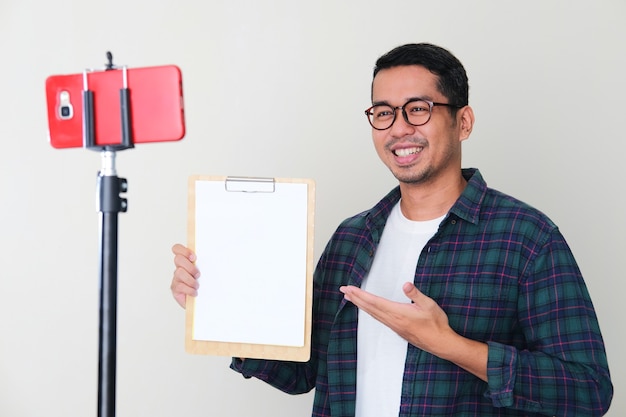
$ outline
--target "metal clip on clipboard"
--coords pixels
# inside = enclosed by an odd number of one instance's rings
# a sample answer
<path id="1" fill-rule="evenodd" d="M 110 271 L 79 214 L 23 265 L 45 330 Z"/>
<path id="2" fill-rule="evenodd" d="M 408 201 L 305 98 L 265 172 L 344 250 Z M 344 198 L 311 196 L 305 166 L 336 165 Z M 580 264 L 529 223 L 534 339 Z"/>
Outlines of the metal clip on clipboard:
<path id="1" fill-rule="evenodd" d="M 225 181 L 225 190 L 228 192 L 247 192 L 254 193 L 258 192 L 263 193 L 271 193 L 275 192 L 276 182 L 274 178 L 258 177 L 244 177 L 228 176 Z"/>

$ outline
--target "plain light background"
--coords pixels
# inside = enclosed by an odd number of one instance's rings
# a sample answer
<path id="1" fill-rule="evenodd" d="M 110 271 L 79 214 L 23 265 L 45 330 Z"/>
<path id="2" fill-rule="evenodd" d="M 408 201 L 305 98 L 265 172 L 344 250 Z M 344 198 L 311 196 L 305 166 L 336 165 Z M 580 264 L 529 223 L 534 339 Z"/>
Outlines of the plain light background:
<path id="1" fill-rule="evenodd" d="M 312 395 L 288 396 L 256 380 L 246 380 L 228 369 L 229 358 L 187 355 L 184 351 L 184 312 L 172 299 L 169 288 L 173 270 L 171 245 L 186 241 L 188 176 L 196 174 L 313 178 L 317 183 L 316 258 L 340 220 L 374 205 L 396 182 L 377 158 L 363 111 L 368 106 L 372 67 L 377 57 L 401 43 L 428 41 L 448 48 L 465 64 L 470 80 L 470 100 L 477 117 L 474 133 L 464 145 L 464 167 L 479 167 L 489 184 L 542 209 L 560 226 L 579 262 L 595 304 L 607 347 L 616 392 L 609 416 L 626 416 L 626 362 L 624 358 L 624 257 L 626 226 L 624 211 L 624 159 L 626 4 L 623 0 L 437 1 L 357 1 L 131 0 L 85 1 L 1 0 L 0 5 L 0 139 L 2 154 L 0 165 L 0 261 L 0 416 L 16 417 L 96 415 L 98 324 L 98 216 L 95 199 L 96 177 L 101 165 L 99 153 L 80 149 L 55 150 L 48 145 L 44 85 L 46 77 L 105 65 L 105 51 L 113 51 L 115 64 L 138 67 L 176 63 L 183 70 L 187 128 L 183 142 L 143 145 L 117 154 L 118 175 L 129 181 L 129 211 L 119 216 L 119 268 L 117 416 L 256 416 L 289 417 L 310 415 Z"/>

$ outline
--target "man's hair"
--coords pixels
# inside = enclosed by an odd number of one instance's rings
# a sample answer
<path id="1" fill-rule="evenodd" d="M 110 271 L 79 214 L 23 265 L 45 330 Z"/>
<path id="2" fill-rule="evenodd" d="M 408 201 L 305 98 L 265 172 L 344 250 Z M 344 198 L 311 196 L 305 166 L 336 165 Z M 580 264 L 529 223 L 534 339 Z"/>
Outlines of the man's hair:
<path id="1" fill-rule="evenodd" d="M 373 73 L 373 78 L 382 70 L 400 66 L 418 65 L 424 67 L 438 77 L 438 89 L 449 101 L 452 104 L 463 106 L 468 104 L 469 89 L 468 80 L 465 70 L 461 62 L 447 50 L 438 46 L 427 43 L 419 43 L 415 44 L 407 44 L 395 48 L 379 58 L 376 62 Z"/>

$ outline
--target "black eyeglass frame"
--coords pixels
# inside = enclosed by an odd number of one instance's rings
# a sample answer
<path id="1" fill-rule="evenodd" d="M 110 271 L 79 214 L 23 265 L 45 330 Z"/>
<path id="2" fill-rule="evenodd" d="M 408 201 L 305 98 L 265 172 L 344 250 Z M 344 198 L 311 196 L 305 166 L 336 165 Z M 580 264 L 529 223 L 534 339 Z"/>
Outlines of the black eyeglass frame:
<path id="1" fill-rule="evenodd" d="M 397 115 L 397 110 L 400 109 L 404 119 L 407 123 L 413 126 L 422 126 L 429 122 L 432 116 L 432 109 L 436 106 L 441 106 L 459 109 L 465 107 L 465 105 L 461 105 L 446 103 L 435 102 L 420 98 L 412 98 L 405 103 L 404 105 L 395 107 L 384 103 L 374 105 L 365 110 L 364 112 L 369 123 L 374 129 L 379 131 L 386 130 L 392 127 L 395 122 Z M 429 106 L 429 115 L 425 122 L 419 124 L 411 123 L 408 118 L 405 108 L 408 104 L 419 101 L 426 102 Z M 378 106 L 386 106 L 393 109 L 393 117 L 388 127 L 384 128 L 378 128 L 374 126 L 370 117 L 373 116 L 372 109 Z"/>

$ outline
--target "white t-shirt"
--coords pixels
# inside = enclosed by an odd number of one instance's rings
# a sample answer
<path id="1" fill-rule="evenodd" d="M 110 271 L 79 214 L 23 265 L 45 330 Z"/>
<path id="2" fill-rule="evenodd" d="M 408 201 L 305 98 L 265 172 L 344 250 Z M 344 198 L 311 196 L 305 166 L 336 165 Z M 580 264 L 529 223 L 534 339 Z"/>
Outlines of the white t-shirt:
<path id="1" fill-rule="evenodd" d="M 398 416 L 399 410 L 402 384 L 407 348 L 407 342 L 393 331 L 363 311 L 358 311 L 356 417 L 369 417 Z M 398 302 L 410 303 L 401 288 L 405 282 L 413 282 L 419 255 L 426 244 L 436 232 L 439 225 L 445 216 L 433 220 L 416 222 L 405 218 L 398 203 L 392 210 L 383 232 L 371 269 L 362 284 L 361 288 L 376 295 Z"/>

